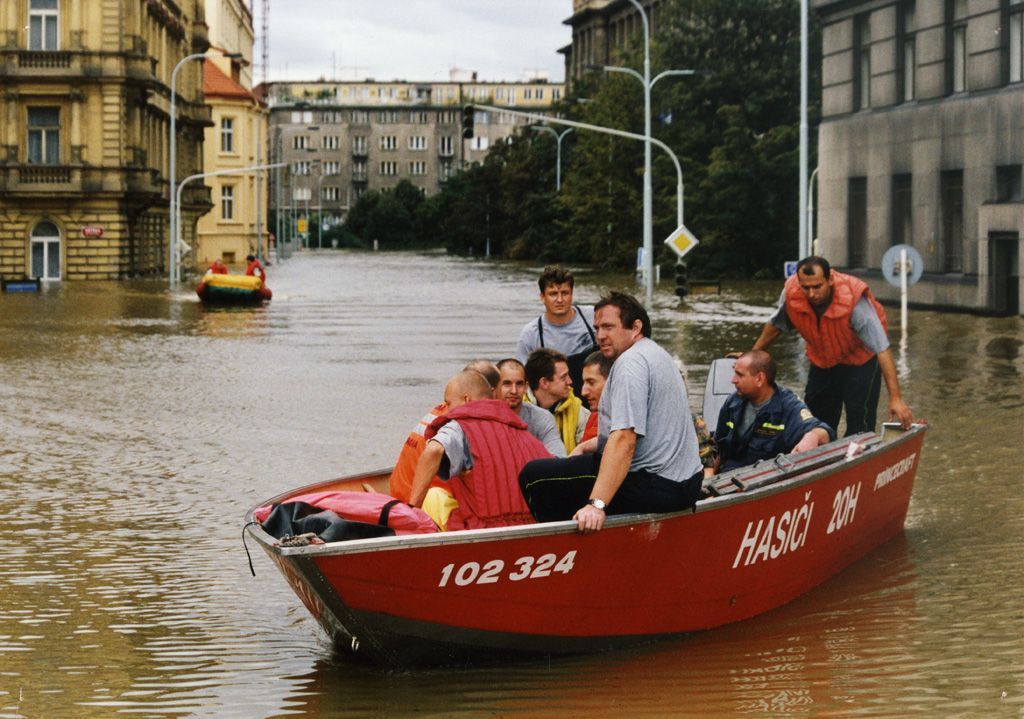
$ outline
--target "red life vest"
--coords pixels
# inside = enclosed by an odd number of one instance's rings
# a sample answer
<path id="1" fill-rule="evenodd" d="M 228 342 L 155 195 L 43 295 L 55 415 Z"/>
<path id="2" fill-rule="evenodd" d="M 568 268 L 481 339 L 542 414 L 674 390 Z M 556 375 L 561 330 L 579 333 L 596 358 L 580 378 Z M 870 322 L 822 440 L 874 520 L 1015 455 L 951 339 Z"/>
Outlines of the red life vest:
<path id="1" fill-rule="evenodd" d="M 401 450 L 389 479 L 389 494 L 407 503 L 410 498 L 412 481 L 415 473 L 416 466 L 424 450 L 426 442 L 425 434 L 427 429 L 433 421 L 444 413 L 446 405 L 441 403 L 430 410 L 419 422 L 412 432 L 408 436 Z M 447 484 L 442 480 L 435 477 L 431 486 L 438 486 L 444 488 Z"/>
<path id="2" fill-rule="evenodd" d="M 518 481 L 519 472 L 526 463 L 534 459 L 552 457 L 542 443 L 528 432 L 526 424 L 502 400 L 475 400 L 461 406 L 434 420 L 424 436 L 429 441 L 447 421 L 456 420 L 467 436 L 473 464 L 471 469 L 449 480 L 448 487 L 459 504 L 448 519 L 447 530 L 520 525 L 535 521 L 522 495 Z"/>
<path id="3" fill-rule="evenodd" d="M 862 296 L 866 295 L 882 323 L 883 329 L 887 329 L 887 319 L 883 308 L 871 293 L 866 283 L 856 277 L 833 271 L 830 275 L 833 281 L 832 300 L 824 312 L 819 318 L 801 289 L 796 275 L 789 276 L 785 285 L 786 310 L 789 320 L 806 342 L 806 355 L 815 366 L 825 369 L 841 364 L 860 366 L 876 355 L 860 341 L 849 322 L 854 308 Z"/>
<path id="4" fill-rule="evenodd" d="M 585 426 L 584 431 L 581 437 L 580 444 L 598 436 L 598 410 L 592 410 Z"/>

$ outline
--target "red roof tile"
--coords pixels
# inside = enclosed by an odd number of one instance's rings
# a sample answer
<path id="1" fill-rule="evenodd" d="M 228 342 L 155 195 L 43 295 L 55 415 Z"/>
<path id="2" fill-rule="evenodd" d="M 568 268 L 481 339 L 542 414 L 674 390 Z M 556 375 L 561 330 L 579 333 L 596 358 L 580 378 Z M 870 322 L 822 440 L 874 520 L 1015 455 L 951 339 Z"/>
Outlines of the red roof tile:
<path id="1" fill-rule="evenodd" d="M 204 63 L 203 84 L 204 95 L 208 97 L 216 97 L 248 100 L 258 102 L 252 92 L 246 89 L 222 72 L 212 60 L 206 59 Z"/>

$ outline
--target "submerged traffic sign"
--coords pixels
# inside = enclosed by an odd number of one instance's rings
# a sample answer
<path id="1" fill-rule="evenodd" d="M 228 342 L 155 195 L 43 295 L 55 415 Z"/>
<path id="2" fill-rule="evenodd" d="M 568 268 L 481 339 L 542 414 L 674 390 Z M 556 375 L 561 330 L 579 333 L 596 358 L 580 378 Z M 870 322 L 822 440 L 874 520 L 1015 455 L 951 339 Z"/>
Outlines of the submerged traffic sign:
<path id="1" fill-rule="evenodd" d="M 688 229 L 684 224 L 682 224 L 666 238 L 665 243 L 681 258 L 693 249 L 700 242 Z"/>

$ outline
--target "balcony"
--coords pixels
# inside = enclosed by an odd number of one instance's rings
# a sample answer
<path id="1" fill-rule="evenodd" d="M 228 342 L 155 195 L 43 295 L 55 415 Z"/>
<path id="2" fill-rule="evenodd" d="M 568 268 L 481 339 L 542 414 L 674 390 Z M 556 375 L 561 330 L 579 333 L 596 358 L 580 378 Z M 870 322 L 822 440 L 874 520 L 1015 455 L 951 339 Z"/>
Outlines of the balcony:
<path id="1" fill-rule="evenodd" d="M 62 185 L 71 184 L 75 169 L 69 166 L 53 165 L 23 165 L 18 170 L 18 184 L 49 185 Z"/>
<path id="2" fill-rule="evenodd" d="M 443 158 L 450 158 L 454 157 L 454 148 L 447 148 L 443 147 L 439 147 L 439 156 Z"/>
<path id="3" fill-rule="evenodd" d="M 364 183 L 368 182 L 368 173 L 365 171 L 353 171 L 352 179 L 353 183 Z"/>
<path id="4" fill-rule="evenodd" d="M 368 148 L 355 146 L 352 150 L 353 157 L 358 158 L 368 158 Z"/>
<path id="5" fill-rule="evenodd" d="M 71 68 L 72 62 L 72 53 L 67 51 L 22 51 L 18 53 L 18 67 L 22 69 L 67 69 Z"/>

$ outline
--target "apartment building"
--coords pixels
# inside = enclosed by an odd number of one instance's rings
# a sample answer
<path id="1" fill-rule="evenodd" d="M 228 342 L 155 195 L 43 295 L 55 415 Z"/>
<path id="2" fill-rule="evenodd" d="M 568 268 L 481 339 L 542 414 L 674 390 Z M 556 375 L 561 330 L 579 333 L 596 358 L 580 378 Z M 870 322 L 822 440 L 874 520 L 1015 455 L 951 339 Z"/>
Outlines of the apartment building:
<path id="1" fill-rule="evenodd" d="M 252 64 L 254 40 L 253 17 L 244 0 L 205 0 L 211 47 L 218 52 L 205 59 L 203 78 L 204 99 L 211 109 L 212 125 L 205 130 L 204 153 L 204 173 L 247 169 L 267 162 L 267 120 L 265 108 L 252 92 Z M 229 264 L 242 263 L 247 254 L 265 255 L 267 248 L 267 174 L 246 173 L 215 175 L 203 179 L 211 193 L 213 209 L 198 219 L 195 251 L 185 259 L 194 269 L 202 271 L 216 258 Z"/>
<path id="2" fill-rule="evenodd" d="M 822 121 L 819 130 L 817 245 L 819 254 L 859 275 L 877 280 L 884 251 L 895 244 L 911 244 L 924 258 L 924 275 L 912 291 L 912 301 L 927 305 L 1011 314 L 1021 313 L 1020 261 L 1024 234 L 1024 179 L 1024 0 L 812 0 L 823 28 Z M 874 280 L 871 287 L 882 297 L 896 298 L 899 290 Z"/>
<path id="3" fill-rule="evenodd" d="M 167 268 L 169 122 L 172 70 L 185 56 L 206 51 L 208 39 L 202 0 L 14 0 L 0 3 L 0 276 L 7 278 L 37 277 L 49 280 L 100 280 L 162 272 Z M 210 110 L 202 102 L 201 64 L 186 63 L 177 76 L 177 167 L 181 177 L 200 171 L 203 128 L 210 124 Z M 193 218 L 210 208 L 208 189 L 196 184 L 183 197 L 184 217 Z"/>
<path id="4" fill-rule="evenodd" d="M 328 223 L 340 222 L 363 191 L 389 189 L 405 178 L 426 194 L 438 193 L 443 182 L 462 166 L 482 161 L 493 144 L 529 122 L 508 112 L 476 110 L 474 137 L 462 139 L 462 106 L 482 103 L 527 112 L 546 113 L 563 98 L 564 86 L 538 77 L 516 82 L 490 82 L 477 80 L 474 73 L 453 72 L 450 82 L 365 81 L 357 82 L 273 82 L 261 88 L 269 106 L 271 152 L 275 160 L 289 163 L 288 172 L 276 173 L 270 200 L 271 207 L 285 212 L 323 216 Z"/>

